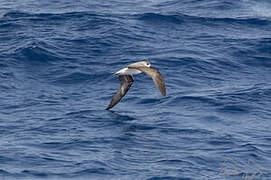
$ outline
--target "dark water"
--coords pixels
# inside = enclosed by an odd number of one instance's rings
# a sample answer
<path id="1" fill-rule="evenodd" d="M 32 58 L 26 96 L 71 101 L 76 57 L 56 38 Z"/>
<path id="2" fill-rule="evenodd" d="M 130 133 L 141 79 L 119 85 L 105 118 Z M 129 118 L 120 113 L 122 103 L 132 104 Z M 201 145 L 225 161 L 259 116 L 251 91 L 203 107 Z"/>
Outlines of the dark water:
<path id="1" fill-rule="evenodd" d="M 199 0 L 167 1 L 163 0 L 151 1 L 142 0 L 132 1 L 71 1 L 2 1 L 0 3 L 0 172 L 0 179 L 184 179 L 188 180 L 247 179 L 271 179 L 271 81 L 271 2 L 267 0 Z M 119 86 L 118 77 L 112 77 L 112 73 L 130 63 L 148 59 L 164 76 L 168 94 L 163 98 L 149 77 L 142 74 L 135 76 L 135 82 L 125 98 L 110 111 L 104 110 Z"/>

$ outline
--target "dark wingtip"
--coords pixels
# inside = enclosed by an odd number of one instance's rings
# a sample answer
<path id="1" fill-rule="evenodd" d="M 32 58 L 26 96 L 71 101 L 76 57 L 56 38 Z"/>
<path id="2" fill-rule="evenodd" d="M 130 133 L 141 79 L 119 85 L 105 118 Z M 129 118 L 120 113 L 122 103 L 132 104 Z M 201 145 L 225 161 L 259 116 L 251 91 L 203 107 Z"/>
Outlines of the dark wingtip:
<path id="1" fill-rule="evenodd" d="M 106 109 L 107 110 L 109 110 L 113 107 L 108 106 Z"/>
<path id="2" fill-rule="evenodd" d="M 162 87 L 158 87 L 159 90 L 163 96 L 166 96 L 166 90 L 164 84 Z"/>

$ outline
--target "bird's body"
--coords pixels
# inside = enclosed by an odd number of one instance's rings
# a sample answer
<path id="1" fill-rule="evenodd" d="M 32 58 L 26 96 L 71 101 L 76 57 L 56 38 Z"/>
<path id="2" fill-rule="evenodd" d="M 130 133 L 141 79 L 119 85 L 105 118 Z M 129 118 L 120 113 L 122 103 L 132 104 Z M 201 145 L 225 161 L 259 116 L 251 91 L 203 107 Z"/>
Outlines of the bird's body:
<path id="1" fill-rule="evenodd" d="M 136 69 L 130 69 L 126 67 L 127 68 L 124 68 L 115 73 L 114 75 L 133 75 L 142 73 L 142 72 Z"/>
<path id="2" fill-rule="evenodd" d="M 132 84 L 134 80 L 132 75 L 138 74 L 143 72 L 148 75 L 151 76 L 156 86 L 164 97 L 166 94 L 165 84 L 163 79 L 160 73 L 157 69 L 152 68 L 150 63 L 146 61 L 142 61 L 135 63 L 131 64 L 115 73 L 114 74 L 114 75 L 118 75 L 120 80 L 121 85 L 120 88 L 113 97 L 110 103 L 106 109 L 107 110 L 111 109 L 114 106 L 122 99 L 128 91 Z"/>

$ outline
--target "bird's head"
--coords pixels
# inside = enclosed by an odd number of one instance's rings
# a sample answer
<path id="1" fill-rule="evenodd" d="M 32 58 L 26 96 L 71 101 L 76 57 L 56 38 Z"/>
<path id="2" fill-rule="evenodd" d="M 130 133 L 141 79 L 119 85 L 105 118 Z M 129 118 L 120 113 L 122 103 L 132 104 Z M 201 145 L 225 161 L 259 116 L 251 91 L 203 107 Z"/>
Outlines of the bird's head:
<path id="1" fill-rule="evenodd" d="M 143 61 L 144 66 L 149 67 L 151 67 L 151 65 L 149 61 Z"/>
<path id="2" fill-rule="evenodd" d="M 141 66 L 146 67 L 151 67 L 151 66 L 150 62 L 146 61 L 142 61 L 138 62 L 128 65 L 128 68 L 132 68 L 143 67 Z"/>

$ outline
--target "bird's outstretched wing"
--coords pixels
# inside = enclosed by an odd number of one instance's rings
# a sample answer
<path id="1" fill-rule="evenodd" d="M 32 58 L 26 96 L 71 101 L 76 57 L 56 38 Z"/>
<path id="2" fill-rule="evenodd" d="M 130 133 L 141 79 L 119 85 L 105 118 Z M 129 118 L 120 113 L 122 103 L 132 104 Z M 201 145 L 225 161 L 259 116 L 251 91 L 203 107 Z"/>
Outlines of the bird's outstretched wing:
<path id="1" fill-rule="evenodd" d="M 130 75 L 120 75 L 119 77 L 121 85 L 119 90 L 116 93 L 112 99 L 110 103 L 106 109 L 107 110 L 111 109 L 114 106 L 119 102 L 122 98 L 126 94 L 133 83 L 133 81 L 134 81 L 132 76 Z"/>
<path id="2" fill-rule="evenodd" d="M 166 96 L 166 90 L 164 81 L 162 76 L 158 70 L 154 68 L 150 67 L 138 66 L 140 67 L 129 67 L 128 65 L 128 68 L 135 69 L 137 69 L 143 72 L 151 77 L 152 77 L 153 80 L 156 86 L 159 90 L 163 96 Z"/>

